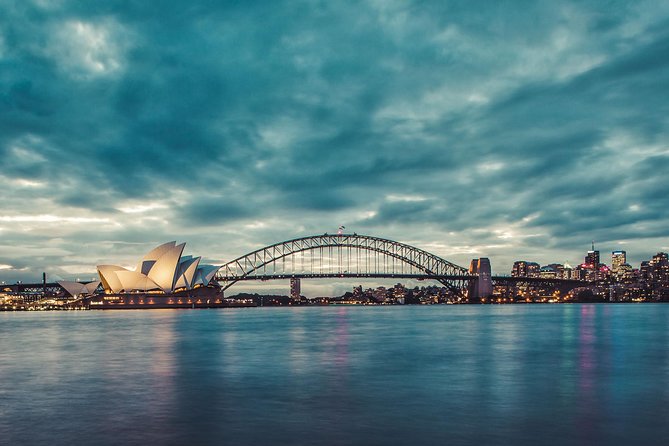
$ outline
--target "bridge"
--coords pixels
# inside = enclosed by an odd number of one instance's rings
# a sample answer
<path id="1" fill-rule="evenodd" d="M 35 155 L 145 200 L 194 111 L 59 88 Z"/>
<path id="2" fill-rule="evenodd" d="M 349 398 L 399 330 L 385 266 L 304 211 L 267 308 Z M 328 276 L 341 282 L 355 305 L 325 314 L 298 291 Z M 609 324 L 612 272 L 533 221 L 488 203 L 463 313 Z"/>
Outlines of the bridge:
<path id="1" fill-rule="evenodd" d="M 472 262 L 471 268 L 464 268 L 419 248 L 403 243 L 378 237 L 354 234 L 326 234 L 298 238 L 269 245 L 235 259 L 221 266 L 214 278 L 224 291 L 239 281 L 264 281 L 268 280 L 302 278 L 385 278 L 434 280 L 448 288 L 457 296 L 475 299 L 492 292 L 492 286 L 496 278 L 490 276 L 490 262 Z"/>
<path id="2" fill-rule="evenodd" d="M 329 278 L 337 277 L 434 279 L 458 294 L 477 276 L 470 274 L 468 270 L 421 249 L 402 243 L 377 237 L 354 234 L 325 234 L 299 238 L 273 244 L 257 250 L 233 260 L 221 266 L 215 278 L 224 290 L 240 281 L 294 278 Z"/>

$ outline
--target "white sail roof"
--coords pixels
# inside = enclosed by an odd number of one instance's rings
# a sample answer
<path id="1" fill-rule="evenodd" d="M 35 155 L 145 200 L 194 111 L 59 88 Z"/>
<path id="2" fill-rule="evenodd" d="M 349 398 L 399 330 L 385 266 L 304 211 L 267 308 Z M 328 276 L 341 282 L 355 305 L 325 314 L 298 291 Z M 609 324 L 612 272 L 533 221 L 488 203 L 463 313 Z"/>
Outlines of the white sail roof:
<path id="1" fill-rule="evenodd" d="M 201 257 L 193 258 L 190 256 L 185 261 L 183 256 L 180 263 L 176 281 L 174 289 L 185 288 L 189 289 L 192 288 L 194 276 L 196 271 Z"/>
<path id="2" fill-rule="evenodd" d="M 141 261 L 140 261 L 136 270 L 141 273 L 147 275 L 157 260 L 170 250 L 175 247 L 176 241 L 170 241 L 159 246 L 153 249 L 143 257 Z"/>
<path id="3" fill-rule="evenodd" d="M 88 283 L 84 283 L 72 281 L 58 281 L 57 283 L 67 291 L 71 296 L 76 297 L 82 295 L 89 295 L 94 293 L 97 288 L 100 284 L 100 282 L 96 281 Z"/>
<path id="4" fill-rule="evenodd" d="M 122 284 L 122 288 L 124 292 L 139 291 L 148 291 L 161 289 L 162 288 L 148 277 L 136 271 L 129 271 L 117 271 L 116 273 Z"/>
<path id="5" fill-rule="evenodd" d="M 147 275 L 151 279 L 166 293 L 171 292 L 174 288 L 175 279 L 180 257 L 186 244 L 182 243 L 170 249 L 157 259 L 155 263 L 151 268 Z"/>
<path id="6" fill-rule="evenodd" d="M 85 290 L 86 294 L 94 294 L 96 290 L 97 290 L 101 283 L 100 281 L 92 281 L 85 285 Z"/>
<path id="7" fill-rule="evenodd" d="M 97 270 L 106 293 L 112 293 L 161 290 L 166 293 L 171 293 L 176 289 L 184 288 L 191 289 L 197 284 L 208 285 L 219 268 L 212 265 L 200 265 L 201 257 L 194 257 L 190 255 L 182 256 L 185 243 L 177 245 L 175 241 L 171 241 L 155 248 L 145 255 L 138 264 L 136 270 L 132 271 L 119 266 L 109 265 L 100 265 Z M 86 292 L 92 293 L 100 285 L 91 283 Z"/>
<path id="8" fill-rule="evenodd" d="M 120 292 L 123 288 L 121 282 L 117 276 L 115 271 L 128 271 L 124 268 L 119 266 L 111 265 L 98 265 L 97 268 L 101 281 L 106 291 L 116 293 Z"/>
<path id="9" fill-rule="evenodd" d="M 208 285 L 213 278 L 215 274 L 219 268 L 213 265 L 200 265 L 197 270 L 195 278 L 195 284 Z"/>

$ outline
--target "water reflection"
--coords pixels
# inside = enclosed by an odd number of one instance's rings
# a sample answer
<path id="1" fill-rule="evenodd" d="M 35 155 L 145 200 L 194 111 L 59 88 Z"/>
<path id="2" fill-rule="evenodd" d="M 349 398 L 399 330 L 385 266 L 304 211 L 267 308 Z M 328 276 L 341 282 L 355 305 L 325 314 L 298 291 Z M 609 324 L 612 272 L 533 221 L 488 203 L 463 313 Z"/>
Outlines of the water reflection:
<path id="1" fill-rule="evenodd" d="M 594 441 L 593 417 L 600 415 L 595 412 L 595 397 L 594 393 L 595 381 L 595 358 L 594 345 L 595 341 L 594 334 L 594 320 L 595 306 L 580 306 L 580 316 L 578 324 L 579 332 L 578 340 L 579 342 L 579 371 L 578 376 L 579 392 L 577 404 L 578 404 L 578 427 L 580 439 L 585 442 L 590 442 Z"/>
<path id="2" fill-rule="evenodd" d="M 310 358 L 308 353 L 307 330 L 305 326 L 305 314 L 304 309 L 297 309 L 291 313 L 291 325 L 289 329 L 289 336 L 291 347 L 289 352 L 290 356 L 291 371 L 293 375 L 298 376 L 303 375 L 309 372 L 309 368 Z"/>
<path id="3" fill-rule="evenodd" d="M 333 307 L 289 309 L 263 308 L 234 311 L 193 311 L 93 312 L 75 314 L 0 314 L 0 437 L 3 444 L 77 444 L 83 438 L 91 444 L 233 444 L 237 445 L 426 444 L 651 444 L 669 434 L 669 429 L 657 419 L 669 402 L 666 383 L 669 376 L 668 341 L 669 306 L 633 306 L 559 305 L 553 306 L 488 306 L 376 308 Z"/>
<path id="4" fill-rule="evenodd" d="M 146 418 L 151 430 L 158 431 L 166 424 L 175 419 L 173 411 L 176 406 L 176 394 L 177 384 L 176 379 L 177 369 L 175 357 L 176 343 L 178 339 L 178 335 L 175 330 L 176 316 L 176 311 L 166 311 L 159 323 L 153 324 L 147 334 L 152 341 L 151 348 L 148 356 L 150 364 L 147 370 L 150 376 L 147 382 L 150 394 L 150 407 L 147 407 Z"/>
<path id="5" fill-rule="evenodd" d="M 351 311 L 345 307 L 342 307 L 338 309 L 336 316 L 336 326 L 334 339 L 335 343 L 335 375 L 342 376 L 348 362 L 348 342 L 349 338 L 348 317 L 348 311 Z"/>

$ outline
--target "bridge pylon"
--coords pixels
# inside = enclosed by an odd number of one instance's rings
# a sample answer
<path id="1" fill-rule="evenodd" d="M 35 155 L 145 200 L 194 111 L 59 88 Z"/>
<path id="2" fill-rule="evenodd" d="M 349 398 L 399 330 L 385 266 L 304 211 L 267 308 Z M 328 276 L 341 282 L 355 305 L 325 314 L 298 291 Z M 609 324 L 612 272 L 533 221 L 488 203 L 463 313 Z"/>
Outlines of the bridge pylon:
<path id="1" fill-rule="evenodd" d="M 479 258 L 471 260 L 469 271 L 470 275 L 476 276 L 474 279 L 470 280 L 468 288 L 468 300 L 473 303 L 480 302 L 481 298 L 493 296 L 493 285 L 491 275 L 491 266 L 489 258 Z"/>

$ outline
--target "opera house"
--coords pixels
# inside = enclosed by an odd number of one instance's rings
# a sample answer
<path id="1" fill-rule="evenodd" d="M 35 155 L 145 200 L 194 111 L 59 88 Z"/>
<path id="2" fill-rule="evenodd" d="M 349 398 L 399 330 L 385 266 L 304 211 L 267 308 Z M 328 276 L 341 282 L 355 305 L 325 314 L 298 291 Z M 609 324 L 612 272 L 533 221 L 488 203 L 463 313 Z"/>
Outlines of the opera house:
<path id="1" fill-rule="evenodd" d="M 219 267 L 200 263 L 201 258 L 183 254 L 185 243 L 177 245 L 174 240 L 153 249 L 141 259 L 133 271 L 120 266 L 110 265 L 98 265 L 97 270 L 105 293 L 90 301 L 91 307 L 102 306 L 108 308 L 135 308 L 145 306 L 210 306 L 222 303 L 222 295 L 217 283 L 213 279 Z"/>

